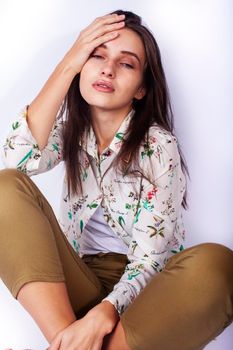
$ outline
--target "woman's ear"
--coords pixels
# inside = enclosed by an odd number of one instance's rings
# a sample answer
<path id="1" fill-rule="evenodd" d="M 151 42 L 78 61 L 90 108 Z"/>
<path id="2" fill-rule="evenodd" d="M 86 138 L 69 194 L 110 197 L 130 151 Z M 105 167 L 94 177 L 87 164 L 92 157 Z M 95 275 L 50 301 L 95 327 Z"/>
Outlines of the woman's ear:
<path id="1" fill-rule="evenodd" d="M 134 96 L 134 98 L 138 100 L 142 99 L 145 95 L 146 94 L 146 90 L 144 86 L 141 86 L 138 90 Z"/>

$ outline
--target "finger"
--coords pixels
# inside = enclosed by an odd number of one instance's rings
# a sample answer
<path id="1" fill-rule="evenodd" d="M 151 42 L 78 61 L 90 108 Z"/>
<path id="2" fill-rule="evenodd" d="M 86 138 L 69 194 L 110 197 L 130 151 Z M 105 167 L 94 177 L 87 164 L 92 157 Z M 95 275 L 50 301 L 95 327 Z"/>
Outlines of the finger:
<path id="1" fill-rule="evenodd" d="M 120 14 L 114 13 L 112 14 L 107 14 L 96 18 L 97 21 L 101 21 L 99 20 L 103 19 L 110 23 L 111 21 L 115 19 L 116 20 L 123 18 L 125 18 L 125 14 Z"/>
<path id="2" fill-rule="evenodd" d="M 121 28 L 124 26 L 124 22 L 121 21 L 112 25 L 111 25 L 110 29 L 102 24 L 102 25 L 95 26 L 94 27 L 92 23 L 88 31 L 86 28 L 85 30 L 81 32 L 79 37 L 75 42 L 71 48 L 71 50 L 77 46 L 81 44 L 82 45 L 91 44 L 93 40 L 97 39 L 96 38 L 101 36 L 108 32 L 116 30 Z M 95 48 L 92 44 L 91 51 Z M 113 23 L 111 22 L 113 21 L 109 22 L 109 19 L 108 18 L 108 23 Z M 89 51 L 91 50 L 86 49 Z"/>
<path id="3" fill-rule="evenodd" d="M 115 24 L 123 21 L 125 17 L 125 15 L 119 15 L 113 14 L 115 15 L 109 15 L 97 18 L 94 22 L 93 22 L 85 29 L 82 32 L 83 35 L 89 35 L 94 33 L 98 31 L 101 27 L 103 28 L 115 23 Z"/>
<path id="4" fill-rule="evenodd" d="M 99 17 L 98 17 L 84 29 L 84 31 L 92 27 L 97 27 L 101 25 L 105 25 L 110 24 L 112 23 L 121 21 L 125 19 L 125 15 L 109 14 L 111 15 L 107 15 Z"/>
<path id="5" fill-rule="evenodd" d="M 112 32 L 108 33 L 99 37 L 94 40 L 93 39 L 92 46 L 93 50 L 92 51 L 97 47 L 104 43 L 112 40 L 116 38 L 117 36 L 118 38 L 119 32 L 115 31 Z"/>
<path id="6" fill-rule="evenodd" d="M 122 22 L 119 22 L 107 25 L 108 26 L 102 26 L 97 29 L 89 34 L 86 38 L 87 41 L 90 42 L 95 39 L 97 38 L 113 31 L 116 31 L 123 28 L 125 26 L 125 22 L 124 21 L 120 21 Z"/>

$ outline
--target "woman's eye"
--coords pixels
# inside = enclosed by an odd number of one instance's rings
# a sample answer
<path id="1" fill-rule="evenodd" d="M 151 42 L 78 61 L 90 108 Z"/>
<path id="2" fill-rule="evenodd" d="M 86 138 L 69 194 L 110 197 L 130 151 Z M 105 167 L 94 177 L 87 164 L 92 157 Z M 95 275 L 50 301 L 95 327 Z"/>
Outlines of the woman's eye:
<path id="1" fill-rule="evenodd" d="M 93 57 L 97 59 L 102 59 L 103 57 L 103 56 L 95 54 L 91 55 L 91 57 Z"/>
<path id="2" fill-rule="evenodd" d="M 127 63 L 121 63 L 122 66 L 129 69 L 133 69 L 134 68 L 131 64 Z"/>

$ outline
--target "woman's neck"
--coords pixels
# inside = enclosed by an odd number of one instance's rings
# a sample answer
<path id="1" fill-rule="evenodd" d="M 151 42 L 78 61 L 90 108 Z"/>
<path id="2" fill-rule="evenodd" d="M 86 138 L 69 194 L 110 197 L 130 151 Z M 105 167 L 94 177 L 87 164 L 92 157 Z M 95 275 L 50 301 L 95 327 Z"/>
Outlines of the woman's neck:
<path id="1" fill-rule="evenodd" d="M 130 109 L 128 109 L 119 114 L 119 111 L 110 111 L 112 112 L 106 111 L 93 111 L 92 114 L 92 126 L 96 137 L 98 149 L 98 153 L 101 154 L 105 148 L 109 146 L 121 124 L 129 112 Z"/>

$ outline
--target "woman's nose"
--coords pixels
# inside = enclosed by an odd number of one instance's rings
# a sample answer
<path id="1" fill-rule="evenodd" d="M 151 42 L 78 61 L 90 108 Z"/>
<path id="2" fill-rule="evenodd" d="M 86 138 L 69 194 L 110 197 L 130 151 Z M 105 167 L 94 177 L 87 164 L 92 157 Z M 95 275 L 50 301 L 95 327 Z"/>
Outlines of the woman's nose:
<path id="1" fill-rule="evenodd" d="M 114 68 L 113 65 L 109 63 L 110 64 L 105 64 L 104 67 L 102 67 L 101 75 L 106 76 L 112 78 L 115 76 Z"/>

